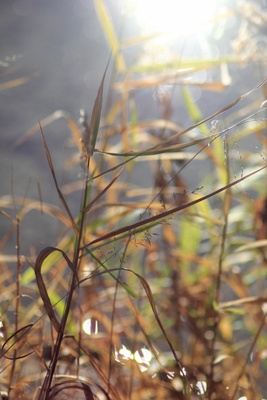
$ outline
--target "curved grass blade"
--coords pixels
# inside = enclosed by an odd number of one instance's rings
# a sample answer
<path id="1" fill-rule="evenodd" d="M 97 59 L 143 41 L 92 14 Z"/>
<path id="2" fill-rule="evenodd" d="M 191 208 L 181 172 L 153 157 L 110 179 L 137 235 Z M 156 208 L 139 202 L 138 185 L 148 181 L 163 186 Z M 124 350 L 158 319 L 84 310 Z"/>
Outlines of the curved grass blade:
<path id="1" fill-rule="evenodd" d="M 69 259 L 67 255 L 61 250 L 57 248 L 53 247 L 47 247 L 41 251 L 37 257 L 34 269 L 35 271 L 36 279 L 40 295 L 43 301 L 45 309 L 50 320 L 54 328 L 59 332 L 61 328 L 61 324 L 58 320 L 55 314 L 45 285 L 42 277 L 41 268 L 44 261 L 52 252 L 58 251 L 62 254 L 71 270 L 75 273 L 75 269 L 72 263 Z"/>
<path id="2" fill-rule="evenodd" d="M 29 324 L 19 329 L 10 336 L 8 338 L 3 344 L 1 348 L 2 352 L 2 355 L 0 355 L 10 360 L 13 360 L 25 358 L 32 354 L 34 352 L 32 351 L 22 356 L 10 357 L 5 354 L 29 332 L 33 325 L 34 324 Z M 5 348 L 12 338 L 15 338 L 15 340 L 6 350 Z M 18 337 L 15 337 L 20 333 L 22 334 Z"/>
<path id="3" fill-rule="evenodd" d="M 85 400 L 94 400 L 95 398 L 92 391 L 89 386 L 83 382 L 81 382 L 77 379 L 66 379 L 54 385 L 51 389 L 51 393 L 49 397 L 50 400 L 59 398 L 60 397 L 60 393 L 69 389 L 71 394 L 71 390 L 75 389 L 78 391 L 82 391 L 84 395 Z M 64 396 L 64 394 L 61 395 Z"/>

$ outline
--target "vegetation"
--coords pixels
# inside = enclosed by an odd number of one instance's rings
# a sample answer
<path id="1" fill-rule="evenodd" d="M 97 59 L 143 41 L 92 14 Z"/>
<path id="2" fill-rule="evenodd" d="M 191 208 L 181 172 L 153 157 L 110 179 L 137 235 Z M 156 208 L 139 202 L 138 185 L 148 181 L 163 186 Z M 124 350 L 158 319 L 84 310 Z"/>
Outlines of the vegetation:
<path id="1" fill-rule="evenodd" d="M 7 195 L 0 198 L 1 218 L 9 223 L 5 236 L 1 239 L 1 318 L 0 322 L 1 358 L 0 388 L 3 399 L 115 399 L 261 399 L 266 389 L 264 378 L 266 371 L 266 256 L 264 250 L 267 243 L 265 176 L 266 172 L 265 81 L 211 115 L 202 115 L 201 104 L 195 101 L 190 88 L 193 84 L 202 89 L 222 93 L 231 84 L 227 65 L 244 62 L 252 59 L 234 56 L 217 59 L 178 59 L 173 55 L 165 62 L 143 62 L 141 56 L 128 65 L 125 54 L 129 46 L 136 45 L 138 55 L 145 46 L 159 38 L 143 36 L 119 41 L 104 1 L 95 0 L 96 10 L 113 53 L 103 76 L 90 118 L 84 110 L 79 124 L 66 113 L 56 113 L 40 123 L 24 139 L 37 132 L 41 134 L 44 149 L 61 207 L 33 198 Z M 63 167 L 74 178 L 61 187 L 44 131 L 57 117 L 65 118 L 70 134 L 72 156 Z M 34 211 L 45 215 L 47 225 L 52 217 L 59 222 L 57 242 L 37 251 L 29 243 L 29 255 L 21 252 L 21 233 L 25 219 Z M 177 121 L 173 113 L 173 92 L 164 86 L 181 87 L 185 119 L 191 118 L 191 125 L 185 126 Z M 155 93 L 159 106 L 154 116 L 144 116 L 141 95 L 145 90 Z M 195 80 L 189 83 L 188 77 L 220 68 L 220 80 L 205 82 Z M 5 249 L 16 233 L 16 254 L 6 254 Z M 112 78 L 107 98 L 104 89 L 112 69 Z M 15 279 L 11 267 L 15 262 L 16 266 Z"/>

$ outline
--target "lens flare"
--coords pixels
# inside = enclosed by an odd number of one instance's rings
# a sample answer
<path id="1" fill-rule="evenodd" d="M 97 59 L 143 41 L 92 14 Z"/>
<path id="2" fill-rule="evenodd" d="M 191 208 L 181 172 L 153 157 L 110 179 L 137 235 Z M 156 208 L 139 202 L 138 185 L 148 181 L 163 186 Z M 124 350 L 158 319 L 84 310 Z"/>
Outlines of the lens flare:
<path id="1" fill-rule="evenodd" d="M 136 12 L 137 20 L 142 27 L 146 27 L 149 32 L 160 32 L 178 34 L 182 34 L 194 31 L 199 29 L 203 30 L 209 22 L 213 20 L 218 13 L 219 6 L 219 2 L 215 0 L 165 0 L 136 0 Z"/>

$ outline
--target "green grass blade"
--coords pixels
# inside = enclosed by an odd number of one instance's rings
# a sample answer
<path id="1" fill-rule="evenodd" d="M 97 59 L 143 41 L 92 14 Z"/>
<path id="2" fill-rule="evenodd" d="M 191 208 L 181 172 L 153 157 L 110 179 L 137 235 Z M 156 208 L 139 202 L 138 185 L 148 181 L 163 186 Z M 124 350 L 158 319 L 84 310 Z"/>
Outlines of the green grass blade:
<path id="1" fill-rule="evenodd" d="M 120 44 L 117 38 L 113 25 L 112 21 L 105 5 L 102 0 L 95 0 L 94 2 L 98 17 L 100 21 L 105 34 L 106 38 L 111 50 L 114 55 L 117 69 L 120 73 L 124 73 L 126 70 L 126 65 L 123 57 L 120 50 Z"/>
<path id="2" fill-rule="evenodd" d="M 189 115 L 192 119 L 195 124 L 196 124 L 202 121 L 203 119 L 202 113 L 197 105 L 195 100 L 194 100 L 192 95 L 186 86 L 182 86 L 181 90 L 186 108 Z M 204 135 L 208 136 L 210 133 L 209 129 L 205 123 L 199 125 L 199 129 Z"/>

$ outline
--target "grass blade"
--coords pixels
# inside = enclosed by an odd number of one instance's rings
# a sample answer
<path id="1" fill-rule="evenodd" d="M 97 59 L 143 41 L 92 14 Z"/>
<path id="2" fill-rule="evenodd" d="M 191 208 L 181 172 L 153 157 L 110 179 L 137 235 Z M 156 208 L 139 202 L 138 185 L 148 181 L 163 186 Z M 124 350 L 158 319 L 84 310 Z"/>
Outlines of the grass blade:
<path id="1" fill-rule="evenodd" d="M 126 70 L 126 65 L 123 57 L 120 50 L 120 44 L 118 40 L 110 17 L 106 7 L 105 6 L 103 1 L 101 0 L 95 0 L 94 2 L 97 13 L 103 29 L 109 46 L 115 57 L 116 66 L 118 70 L 120 73 L 124 73 Z"/>
<path id="2" fill-rule="evenodd" d="M 121 170 L 111 181 L 94 199 L 85 207 L 84 212 L 85 213 L 87 213 L 92 207 L 107 191 L 119 177 L 121 174 L 123 170 Z"/>
<path id="3" fill-rule="evenodd" d="M 86 138 L 85 142 L 89 141 L 88 142 L 89 146 L 88 152 L 90 157 L 93 154 L 97 137 L 99 130 L 100 121 L 102 108 L 103 95 L 104 83 L 106 74 L 109 63 L 109 60 L 108 62 L 100 85 L 97 96 L 95 100 L 89 128 L 90 138 Z"/>
<path id="4" fill-rule="evenodd" d="M 44 134 L 42 129 L 41 124 L 39 124 L 43 142 L 46 154 L 47 159 L 52 176 L 56 187 L 57 192 L 61 201 L 62 201 L 64 207 L 70 219 L 74 232 L 77 233 L 77 227 L 71 213 L 69 208 L 63 195 L 59 187 L 56 176 L 52 160 L 51 155 L 46 142 Z"/>
<path id="5" fill-rule="evenodd" d="M 83 247 L 84 248 L 106 240 L 122 234 L 126 232 L 134 233 L 136 229 L 142 227 L 146 228 L 147 224 L 159 222 L 172 215 L 190 207 L 201 202 L 210 198 L 224 191 L 229 188 L 234 186 L 243 181 L 265 169 L 267 165 L 264 166 L 236 180 L 216 190 L 215 191 L 197 199 L 186 204 L 177 206 L 172 209 L 165 211 L 160 214 L 156 215 L 135 223 L 115 230 L 92 241 Z"/>
<path id="6" fill-rule="evenodd" d="M 45 309 L 50 320 L 54 328 L 59 332 L 61 328 L 61 324 L 58 320 L 55 314 L 45 285 L 42 277 L 41 268 L 44 261 L 49 255 L 55 251 L 59 251 L 62 254 L 71 270 L 75 273 L 75 269 L 74 269 L 73 265 L 65 253 L 61 250 L 57 248 L 53 247 L 47 247 L 40 252 L 36 260 L 34 269 L 35 271 L 36 279 L 40 295 L 43 301 Z"/>
<path id="7" fill-rule="evenodd" d="M 9 81 L 4 83 L 0 83 L 0 91 L 2 91 L 10 89 L 14 87 L 16 87 L 22 85 L 26 83 L 37 76 L 39 75 L 36 73 L 34 73 L 34 74 L 19 78 L 12 80 Z"/>

